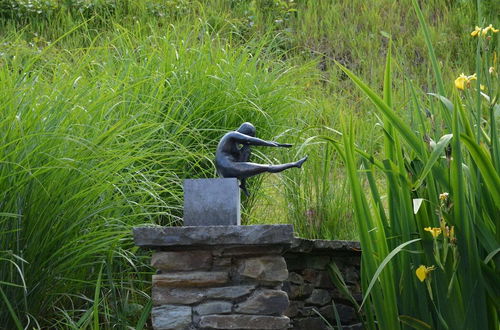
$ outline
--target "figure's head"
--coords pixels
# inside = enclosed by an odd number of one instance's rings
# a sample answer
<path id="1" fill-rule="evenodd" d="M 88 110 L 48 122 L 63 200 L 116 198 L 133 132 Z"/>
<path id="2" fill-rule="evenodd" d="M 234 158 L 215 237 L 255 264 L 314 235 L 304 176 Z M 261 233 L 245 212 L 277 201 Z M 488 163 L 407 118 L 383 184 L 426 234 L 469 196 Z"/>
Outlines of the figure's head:
<path id="1" fill-rule="evenodd" d="M 256 129 L 255 128 L 251 123 L 247 122 L 244 122 L 237 130 L 238 132 L 249 136 L 255 137 L 256 133 Z"/>

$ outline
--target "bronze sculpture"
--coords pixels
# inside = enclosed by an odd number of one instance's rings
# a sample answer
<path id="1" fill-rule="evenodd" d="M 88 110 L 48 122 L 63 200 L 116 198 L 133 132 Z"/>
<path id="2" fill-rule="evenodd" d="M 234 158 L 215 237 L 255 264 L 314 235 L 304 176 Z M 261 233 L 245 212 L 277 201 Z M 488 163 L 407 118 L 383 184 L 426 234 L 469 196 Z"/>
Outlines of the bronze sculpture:
<path id="1" fill-rule="evenodd" d="M 246 179 L 253 176 L 266 172 L 277 173 L 293 167 L 300 168 L 307 159 L 307 156 L 295 162 L 276 165 L 268 165 L 249 162 L 251 151 L 250 145 L 261 146 L 290 148 L 292 144 L 283 144 L 272 141 L 266 141 L 255 137 L 256 133 L 255 127 L 251 123 L 245 122 L 235 131 L 229 132 L 224 135 L 217 146 L 215 163 L 219 175 L 225 178 L 236 178 L 240 180 L 240 187 L 248 197 L 249 194 L 246 188 Z"/>

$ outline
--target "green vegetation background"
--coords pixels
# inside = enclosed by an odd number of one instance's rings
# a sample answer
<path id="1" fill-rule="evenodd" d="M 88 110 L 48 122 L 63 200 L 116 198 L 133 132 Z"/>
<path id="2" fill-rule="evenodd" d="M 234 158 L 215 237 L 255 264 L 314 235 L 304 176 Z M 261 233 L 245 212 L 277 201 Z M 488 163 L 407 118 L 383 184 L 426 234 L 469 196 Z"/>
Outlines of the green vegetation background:
<path id="1" fill-rule="evenodd" d="M 425 41 L 410 0 L 291 1 L 283 0 L 152 1 L 110 0 L 40 1 L 0 0 L 0 328 L 50 328 L 143 327 L 150 312 L 148 255 L 132 246 L 131 227 L 141 224 L 179 225 L 182 215 L 182 178 L 214 177 L 213 152 L 220 136 L 247 120 L 255 124 L 259 137 L 294 143 L 293 150 L 258 149 L 255 156 L 258 162 L 285 162 L 306 154 L 310 157 L 303 170 L 251 180 L 252 197 L 244 200 L 245 223 L 293 223 L 298 233 L 311 238 L 358 239 L 345 172 L 334 148 L 311 137 L 341 131 L 341 123 L 352 119 L 356 146 L 373 154 L 384 153 L 381 122 L 369 101 L 333 62 L 342 63 L 380 93 L 389 39 L 393 40 L 393 105 L 410 123 L 414 119 L 405 111 L 410 93 L 403 81 L 411 80 L 418 91 L 435 92 Z M 455 77 L 462 72 L 474 72 L 476 43 L 466 36 L 476 24 L 476 7 L 473 1 L 435 0 L 420 2 L 447 88 L 451 90 Z M 482 1 L 483 16 L 500 12 L 497 1 Z"/>

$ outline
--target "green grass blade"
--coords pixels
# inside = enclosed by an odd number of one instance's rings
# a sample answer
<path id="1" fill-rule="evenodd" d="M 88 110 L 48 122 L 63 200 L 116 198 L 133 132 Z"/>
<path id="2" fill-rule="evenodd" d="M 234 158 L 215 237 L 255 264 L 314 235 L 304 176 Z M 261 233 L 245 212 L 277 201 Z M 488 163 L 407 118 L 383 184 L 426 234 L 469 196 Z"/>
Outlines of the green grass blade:
<path id="1" fill-rule="evenodd" d="M 484 263 L 487 264 L 491 261 L 496 254 L 500 252 L 500 248 L 498 248 L 489 253 L 485 259 L 484 258 Z"/>
<path id="2" fill-rule="evenodd" d="M 400 315 L 399 318 L 402 323 L 414 329 L 421 330 L 428 329 L 432 329 L 431 325 L 430 325 L 423 321 L 407 315 Z"/>
<path id="3" fill-rule="evenodd" d="M 388 107 L 392 108 L 392 79 L 391 64 L 392 60 L 391 55 L 392 42 L 390 41 L 387 49 L 386 62 L 384 76 L 384 101 L 388 106 Z"/>
<path id="4" fill-rule="evenodd" d="M 341 64 L 337 62 L 336 63 L 351 79 L 356 85 L 359 88 L 365 93 L 376 107 L 391 123 L 396 130 L 403 136 L 405 140 L 418 155 L 425 158 L 426 152 L 421 141 L 420 140 L 406 123 L 396 115 L 392 109 L 372 90 L 359 78 L 353 73 Z"/>
<path id="5" fill-rule="evenodd" d="M 324 316 L 318 311 L 313 306 L 313 312 L 317 315 L 318 315 L 320 319 L 324 322 L 328 329 L 334 329 L 334 328 Z M 332 299 L 332 308 L 334 309 L 334 313 L 337 320 L 339 322 L 340 322 L 340 318 L 338 317 L 338 313 L 334 303 Z M 342 329 L 342 326 L 338 322 L 338 329 Z"/>
<path id="6" fill-rule="evenodd" d="M 0 288 L 0 294 L 11 316 L 11 317 L 15 324 L 18 330 L 22 330 L 24 328 L 23 327 L 18 317 L 8 298 L 1 287 Z"/>
<path id="7" fill-rule="evenodd" d="M 101 282 L 102 274 L 104 266 L 104 262 L 102 262 L 101 265 L 96 283 L 94 295 L 93 312 L 93 329 L 99 329 L 99 310 L 100 300 Z"/>
<path id="8" fill-rule="evenodd" d="M 419 239 L 414 239 L 407 242 L 401 244 L 391 251 L 384 259 L 380 264 L 374 274 L 366 291 L 365 291 L 363 300 L 360 306 L 361 309 L 375 284 L 378 280 L 378 278 L 386 266 L 392 259 L 395 256 L 401 251 L 403 250 L 403 248 L 411 244 L 421 240 L 421 238 L 417 238 Z"/>
<path id="9" fill-rule="evenodd" d="M 463 170 L 463 165 L 464 159 L 462 155 L 461 144 L 459 120 L 459 112 L 455 110 L 453 113 L 453 128 L 452 152 L 451 175 L 452 197 L 454 202 L 453 219 L 458 232 L 460 232 L 458 247 L 461 259 L 467 260 L 467 264 L 463 263 L 459 263 L 459 269 L 460 275 L 464 281 L 461 288 L 461 294 L 464 300 L 467 304 L 467 309 L 465 309 L 464 322 L 465 327 L 472 327 L 487 328 L 486 304 L 483 281 L 480 266 L 480 261 L 475 231 L 472 221 L 471 210 L 467 208 L 468 202 L 467 197 L 466 182 Z M 454 100 L 455 107 L 460 100 L 457 95 Z"/>
<path id="10" fill-rule="evenodd" d="M 333 263 L 329 265 L 329 270 L 330 278 L 335 286 L 338 288 L 344 297 L 344 298 L 348 299 L 350 303 L 352 303 L 355 308 L 359 311 L 360 307 L 356 300 L 350 292 L 348 287 L 344 280 L 339 268 L 338 267 L 335 263 Z"/>
<path id="11" fill-rule="evenodd" d="M 435 164 L 442 155 L 445 149 L 449 144 L 453 136 L 452 134 L 448 134 L 441 137 L 437 144 L 435 148 L 430 155 L 428 160 L 420 176 L 415 183 L 413 188 L 414 190 L 418 189 L 425 179 Z"/>
<path id="12" fill-rule="evenodd" d="M 471 155 L 472 158 L 478 167 L 479 170 L 484 179 L 484 181 L 491 193 L 493 199 L 498 207 L 500 204 L 500 177 L 497 172 L 493 166 L 492 161 L 488 154 L 473 140 L 469 137 L 461 133 L 460 138 L 464 144 Z"/>
<path id="13" fill-rule="evenodd" d="M 145 327 L 148 320 L 149 319 L 152 308 L 152 305 L 153 303 L 151 298 L 144 307 L 139 318 L 135 327 L 136 330 L 141 330 Z"/>

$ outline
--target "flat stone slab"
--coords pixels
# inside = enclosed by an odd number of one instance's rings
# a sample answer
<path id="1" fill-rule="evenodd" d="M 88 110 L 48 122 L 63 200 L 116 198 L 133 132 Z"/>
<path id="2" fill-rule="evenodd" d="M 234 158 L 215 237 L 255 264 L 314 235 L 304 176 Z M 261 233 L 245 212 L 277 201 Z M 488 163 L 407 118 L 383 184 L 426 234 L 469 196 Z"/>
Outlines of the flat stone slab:
<path id="1" fill-rule="evenodd" d="M 182 329 L 186 328 L 191 324 L 192 320 L 192 311 L 191 307 L 187 306 L 167 305 L 163 305 L 165 306 L 155 307 L 152 310 L 152 320 L 153 328 L 156 329 L 166 330 L 169 329 Z"/>
<path id="2" fill-rule="evenodd" d="M 236 245 L 244 246 L 249 245 L 269 245 L 276 244 L 290 246 L 294 240 L 293 229 L 293 225 L 263 225 L 241 226 L 233 225 L 235 226 L 201 226 L 179 227 L 168 227 L 152 226 L 136 227 L 133 229 L 134 241 L 137 246 L 148 248 L 165 248 L 211 246 Z"/>
<path id="3" fill-rule="evenodd" d="M 154 253 L 151 260 L 151 265 L 155 268 L 166 272 L 171 271 L 180 271 L 203 270 L 207 270 L 211 268 L 212 264 L 212 251 L 194 250 L 192 251 L 183 251 L 167 252 L 159 251 Z"/>
<path id="4" fill-rule="evenodd" d="M 231 302 L 223 301 L 212 301 L 204 303 L 203 303 L 199 305 L 194 308 L 194 312 L 199 315 L 222 314 L 226 314 L 231 313 L 233 304 Z"/>
<path id="5" fill-rule="evenodd" d="M 360 242 L 356 241 L 332 240 L 311 239 L 307 239 L 301 238 L 296 237 L 293 242 L 291 249 L 286 252 L 297 253 L 308 253 L 315 252 L 315 254 L 326 254 L 324 255 L 333 254 L 338 255 L 338 252 L 361 253 L 361 247 Z"/>
<path id="6" fill-rule="evenodd" d="M 165 274 L 153 275 L 152 282 L 153 280 L 153 286 L 182 287 L 191 287 L 214 286 L 227 283 L 229 280 L 229 274 L 226 272 L 210 272 L 194 271 L 192 272 L 167 273 Z"/>
<path id="7" fill-rule="evenodd" d="M 243 314 L 264 315 L 281 315 L 285 311 L 286 311 L 289 305 L 289 300 L 287 294 L 282 290 L 260 289 L 253 292 L 253 294 L 244 301 L 235 306 L 235 312 Z"/>
<path id="8" fill-rule="evenodd" d="M 185 226 L 200 226 L 223 225 L 241 225 L 240 198 L 240 190 L 237 178 L 213 178 L 211 179 L 190 179 L 184 180 L 183 188 L 184 190 L 184 211 L 183 218 Z"/>
<path id="9" fill-rule="evenodd" d="M 287 265 L 284 258 L 281 256 L 263 256 L 261 257 L 247 258 L 238 260 L 238 268 L 237 270 L 238 274 L 246 278 L 249 278 L 267 282 L 280 282 L 285 281 L 288 277 Z"/>
<path id="10" fill-rule="evenodd" d="M 153 286 L 152 291 L 152 297 L 155 305 L 174 304 L 191 304 L 199 302 L 203 300 L 220 299 L 225 299 L 230 300 L 240 298 L 250 294 L 256 287 L 255 285 L 241 285 L 237 286 L 232 286 L 208 288 L 175 288 L 169 287 Z"/>

